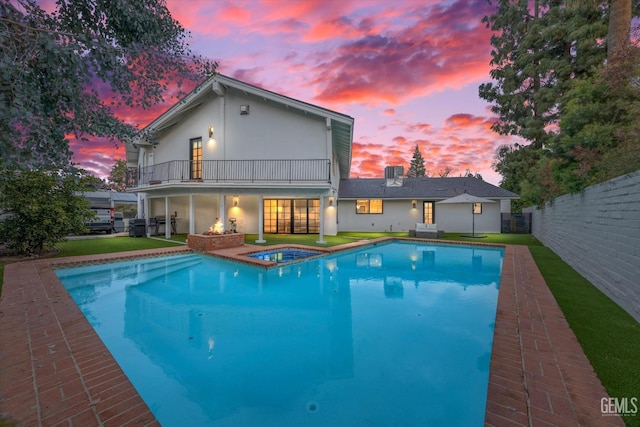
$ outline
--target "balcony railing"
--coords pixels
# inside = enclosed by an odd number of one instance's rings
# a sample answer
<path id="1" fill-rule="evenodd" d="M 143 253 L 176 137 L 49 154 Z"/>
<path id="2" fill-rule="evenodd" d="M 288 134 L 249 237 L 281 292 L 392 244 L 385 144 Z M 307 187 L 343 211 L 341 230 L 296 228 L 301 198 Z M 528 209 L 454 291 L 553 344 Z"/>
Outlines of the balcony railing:
<path id="1" fill-rule="evenodd" d="M 330 182 L 330 161 L 326 159 L 304 159 L 302 160 L 207 160 L 196 162 L 185 160 L 178 160 L 135 169 L 129 169 L 127 173 L 127 187 L 132 188 L 165 183 L 190 182 L 217 183 L 287 183 L 308 182 L 325 183 Z"/>

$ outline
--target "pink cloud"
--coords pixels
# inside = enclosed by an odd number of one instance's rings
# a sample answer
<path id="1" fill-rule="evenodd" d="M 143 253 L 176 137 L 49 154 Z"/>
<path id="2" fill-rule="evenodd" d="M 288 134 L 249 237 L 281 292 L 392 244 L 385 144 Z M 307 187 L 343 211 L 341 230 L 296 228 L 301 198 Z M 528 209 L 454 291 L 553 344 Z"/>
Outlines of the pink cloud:
<path id="1" fill-rule="evenodd" d="M 460 1 L 450 4 L 416 7 L 409 12 L 419 18 L 405 28 L 391 29 L 385 33 L 368 35 L 344 43 L 336 49 L 336 54 L 332 55 L 323 52 L 318 55 L 318 64 L 313 70 L 316 77 L 310 82 L 317 90 L 316 99 L 320 102 L 357 102 L 377 105 L 384 101 L 396 105 L 410 98 L 424 95 L 447 88 L 459 88 L 474 81 L 486 79 L 488 72 L 489 32 L 480 21 L 482 16 L 491 12 L 491 7 L 484 0 Z"/>

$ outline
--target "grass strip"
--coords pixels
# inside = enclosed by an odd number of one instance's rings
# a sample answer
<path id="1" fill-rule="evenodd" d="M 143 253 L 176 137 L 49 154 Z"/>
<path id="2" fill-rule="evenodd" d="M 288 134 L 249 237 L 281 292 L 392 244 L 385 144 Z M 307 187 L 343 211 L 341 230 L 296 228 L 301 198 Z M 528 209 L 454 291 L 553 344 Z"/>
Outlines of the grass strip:
<path id="1" fill-rule="evenodd" d="M 584 351 L 601 381 L 611 397 L 622 398 L 640 398 L 640 370 L 638 366 L 640 359 L 640 324 L 629 314 L 567 264 L 549 248 L 541 246 L 529 246 L 530 250 L 538 267 Z M 628 416 L 623 418 L 628 426 L 640 426 L 640 416 L 632 417 Z"/>

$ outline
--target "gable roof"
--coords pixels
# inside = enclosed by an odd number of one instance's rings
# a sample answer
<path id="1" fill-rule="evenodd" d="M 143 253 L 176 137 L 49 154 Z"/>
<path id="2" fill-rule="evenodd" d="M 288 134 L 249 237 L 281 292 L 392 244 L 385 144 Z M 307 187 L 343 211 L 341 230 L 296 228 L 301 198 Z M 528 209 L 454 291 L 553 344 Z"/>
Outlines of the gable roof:
<path id="1" fill-rule="evenodd" d="M 217 96 L 223 96 L 226 90 L 233 90 L 257 97 L 266 102 L 273 102 L 281 105 L 288 109 L 292 109 L 327 120 L 331 128 L 333 149 L 337 157 L 341 176 L 349 176 L 350 172 L 353 134 L 354 119 L 350 116 L 279 94 L 217 73 L 198 86 L 182 99 L 146 126 L 140 134 L 144 135 L 159 132 L 174 125 L 185 117 L 190 111 L 199 106 L 213 93 Z M 135 143 L 127 144 L 127 162 L 137 162 L 137 145 L 148 144 L 152 142 L 139 139 Z"/>
<path id="2" fill-rule="evenodd" d="M 370 178 L 344 179 L 340 181 L 338 199 L 378 198 L 383 199 L 420 199 L 443 200 L 466 192 L 475 196 L 493 199 L 518 199 L 518 195 L 509 191 L 473 177 L 462 177 L 430 178 L 423 177 L 419 178 L 403 178 L 403 186 L 393 187 L 387 187 L 385 178 Z"/>

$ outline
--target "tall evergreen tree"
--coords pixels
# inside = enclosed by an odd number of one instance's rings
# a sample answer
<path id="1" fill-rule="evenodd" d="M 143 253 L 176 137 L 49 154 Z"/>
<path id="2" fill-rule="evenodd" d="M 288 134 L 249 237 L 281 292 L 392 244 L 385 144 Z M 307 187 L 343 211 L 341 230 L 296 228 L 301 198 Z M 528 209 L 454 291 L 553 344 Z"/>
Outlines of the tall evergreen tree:
<path id="1" fill-rule="evenodd" d="M 566 9 L 560 0 L 536 0 L 531 9 L 528 0 L 498 0 L 495 15 L 484 17 L 483 21 L 494 33 L 490 41 L 493 47 L 490 74 L 494 82 L 482 84 L 479 89 L 480 97 L 492 103 L 492 110 L 500 119 L 492 126 L 495 131 L 504 135 L 517 135 L 530 142 L 536 148 L 542 148 L 548 140 L 550 127 L 557 125 L 560 102 L 570 80 L 592 72 L 592 65 L 603 62 L 606 50 L 598 41 L 606 35 L 606 27 L 598 11 L 584 8 Z"/>
<path id="2" fill-rule="evenodd" d="M 425 162 L 423 158 L 418 145 L 416 145 L 408 172 L 407 173 L 407 177 L 414 178 L 419 177 L 423 177 L 426 175 Z"/>

